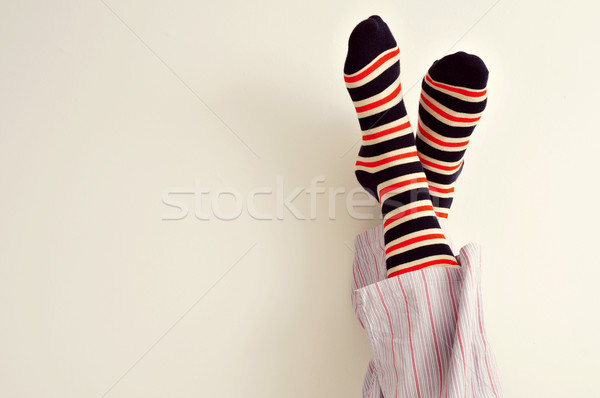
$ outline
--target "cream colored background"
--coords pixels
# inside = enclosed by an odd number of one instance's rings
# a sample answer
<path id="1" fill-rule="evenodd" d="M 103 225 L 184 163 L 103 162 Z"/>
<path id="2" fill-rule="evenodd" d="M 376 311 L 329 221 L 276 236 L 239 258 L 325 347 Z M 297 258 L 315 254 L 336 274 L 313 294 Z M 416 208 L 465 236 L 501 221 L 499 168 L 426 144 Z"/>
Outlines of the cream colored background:
<path id="1" fill-rule="evenodd" d="M 0 13 L 0 397 L 359 397 L 370 350 L 349 300 L 353 236 L 378 222 L 353 219 L 345 212 L 343 194 L 337 198 L 337 219 L 329 220 L 327 195 L 318 196 L 316 220 L 297 220 L 286 210 L 283 220 L 255 220 L 245 211 L 234 221 L 195 219 L 192 195 L 177 196 L 191 211 L 180 221 L 161 220 L 177 211 L 162 202 L 163 193 L 172 189 L 234 189 L 244 196 L 258 187 L 276 188 L 277 175 L 284 179 L 286 194 L 320 175 L 327 179 L 321 188 L 357 188 L 352 169 L 360 132 L 341 77 L 347 38 L 356 23 L 376 12 L 388 22 L 400 45 L 404 91 L 410 115 L 415 122 L 420 80 L 432 61 L 448 52 L 463 50 L 481 55 L 490 69 L 488 108 L 472 140 L 449 224 L 456 244 L 477 241 L 484 245 L 484 293 L 489 339 L 497 354 L 506 397 L 591 397 L 597 390 L 599 262 L 598 257 L 598 100 L 598 6 L 591 2 L 464 1 L 450 5 L 445 2 L 262 2 L 110 1 L 2 1 Z M 257 207 L 264 212 L 274 211 L 275 195 L 257 197 Z M 302 193 L 294 203 L 308 216 L 309 196 Z M 224 196 L 222 206 L 231 206 L 232 198 Z"/>

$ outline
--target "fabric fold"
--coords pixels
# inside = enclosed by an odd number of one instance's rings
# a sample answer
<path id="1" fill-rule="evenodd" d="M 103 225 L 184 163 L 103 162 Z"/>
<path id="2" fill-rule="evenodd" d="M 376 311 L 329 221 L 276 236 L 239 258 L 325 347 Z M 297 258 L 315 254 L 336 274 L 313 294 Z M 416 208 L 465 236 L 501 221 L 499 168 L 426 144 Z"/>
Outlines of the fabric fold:
<path id="1" fill-rule="evenodd" d="M 481 264 L 480 247 L 475 244 L 469 244 L 462 248 L 457 259 L 462 268 L 429 268 L 385 280 L 385 259 L 380 242 L 380 230 L 376 228 L 359 235 L 355 243 L 356 251 L 354 275 L 352 300 L 357 317 L 366 331 L 373 357 L 366 373 L 363 388 L 363 397 L 409 398 L 448 397 L 501 397 L 501 391 L 494 357 L 486 337 L 481 302 Z"/>

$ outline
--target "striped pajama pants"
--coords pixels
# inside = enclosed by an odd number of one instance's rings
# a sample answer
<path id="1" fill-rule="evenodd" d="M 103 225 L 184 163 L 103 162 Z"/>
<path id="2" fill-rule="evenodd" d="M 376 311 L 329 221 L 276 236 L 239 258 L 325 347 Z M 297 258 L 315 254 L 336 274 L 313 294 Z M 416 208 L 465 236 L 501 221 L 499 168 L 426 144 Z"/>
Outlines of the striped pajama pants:
<path id="1" fill-rule="evenodd" d="M 373 357 L 368 367 L 363 384 L 363 398 L 417 398 L 498 397 L 502 396 L 494 356 L 486 338 L 481 301 L 480 278 L 481 265 L 479 245 L 473 244 L 464 245 L 457 258 L 462 268 L 428 268 L 387 279 L 382 225 L 357 235 L 355 242 L 355 256 L 353 272 L 352 301 L 358 320 L 365 329 Z"/>

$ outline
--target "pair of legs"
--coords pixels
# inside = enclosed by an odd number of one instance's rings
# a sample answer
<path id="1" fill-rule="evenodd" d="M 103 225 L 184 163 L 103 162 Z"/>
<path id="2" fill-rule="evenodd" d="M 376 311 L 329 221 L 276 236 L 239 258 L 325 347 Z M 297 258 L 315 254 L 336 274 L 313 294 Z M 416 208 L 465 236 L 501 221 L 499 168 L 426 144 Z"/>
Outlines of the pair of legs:
<path id="1" fill-rule="evenodd" d="M 412 271 L 434 266 L 453 267 L 459 266 L 439 225 L 438 218 L 447 218 L 453 197 L 454 185 L 463 168 L 463 158 L 472 132 L 480 118 L 488 100 L 486 88 L 488 72 L 483 62 L 476 56 L 461 52 L 444 57 L 433 64 L 423 80 L 419 109 L 419 118 L 416 140 L 408 118 L 401 93 L 399 50 L 394 38 L 385 22 L 379 16 L 373 16 L 359 23 L 350 35 L 348 52 L 344 68 L 344 79 L 357 114 L 362 133 L 362 144 L 356 163 L 356 176 L 360 184 L 379 201 L 382 210 L 387 273 L 388 278 Z"/>

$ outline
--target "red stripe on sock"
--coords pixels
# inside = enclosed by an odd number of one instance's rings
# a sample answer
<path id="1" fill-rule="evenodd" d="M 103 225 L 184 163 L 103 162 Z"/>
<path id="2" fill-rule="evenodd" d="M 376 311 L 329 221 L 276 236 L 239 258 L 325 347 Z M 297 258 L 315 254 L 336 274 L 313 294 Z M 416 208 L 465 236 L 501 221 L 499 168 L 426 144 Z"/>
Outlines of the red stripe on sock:
<path id="1" fill-rule="evenodd" d="M 420 158 L 420 160 L 422 164 L 442 170 L 449 171 L 453 171 L 457 169 L 461 166 L 462 162 L 462 160 L 458 165 L 454 166 L 443 166 L 433 162 L 431 162 L 422 158 Z"/>
<path id="2" fill-rule="evenodd" d="M 384 228 L 388 226 L 388 225 L 396 220 L 400 219 L 409 215 L 424 211 L 429 211 L 433 210 L 433 206 L 431 205 L 424 205 L 426 206 L 421 206 L 404 211 L 397 214 L 384 221 Z"/>
<path id="3" fill-rule="evenodd" d="M 384 188 L 379 192 L 379 196 L 380 198 L 385 194 L 395 189 L 403 187 L 409 185 L 422 182 L 426 182 L 427 181 L 425 177 L 421 177 L 413 179 L 396 183 Z"/>
<path id="4" fill-rule="evenodd" d="M 432 191 L 440 193 L 453 193 L 454 191 L 454 187 L 448 188 L 440 188 L 429 185 L 429 190 Z"/>
<path id="5" fill-rule="evenodd" d="M 403 130 L 410 127 L 410 122 L 409 122 L 404 123 L 404 124 L 387 129 L 377 133 L 368 134 L 363 136 L 363 140 L 366 141 L 376 139 L 389 134 L 399 131 Z"/>
<path id="6" fill-rule="evenodd" d="M 394 272 L 387 276 L 390 278 L 406 273 L 418 270 L 435 265 L 439 265 L 443 264 L 450 265 L 457 265 L 459 264 L 455 261 L 443 259 L 437 259 L 439 260 L 434 260 L 413 266 L 402 269 Z"/>
<path id="7" fill-rule="evenodd" d="M 409 239 L 405 241 L 392 246 L 387 249 L 386 250 L 386 255 L 393 251 L 409 245 L 415 243 L 427 240 L 438 239 L 443 239 L 446 237 L 442 234 L 427 234 L 429 235 L 425 235 Z"/>
<path id="8" fill-rule="evenodd" d="M 436 210 L 436 215 L 437 217 L 447 219 L 448 217 L 448 213 L 437 212 Z"/>
<path id="9" fill-rule="evenodd" d="M 464 123 L 474 122 L 478 121 L 481 117 L 480 116 L 475 118 L 465 118 L 453 116 L 447 113 L 431 103 L 430 101 L 425 98 L 423 94 L 421 94 L 421 99 L 433 110 L 440 115 L 448 120 L 456 122 L 466 122 Z"/>
<path id="10" fill-rule="evenodd" d="M 393 156 L 383 159 L 377 161 L 369 162 L 360 161 L 356 161 L 356 166 L 372 167 L 376 167 L 380 165 L 384 164 L 397 160 L 406 158 L 417 155 L 416 151 L 415 151 L 407 153 Z"/>
<path id="11" fill-rule="evenodd" d="M 374 71 L 384 63 L 395 56 L 399 54 L 399 47 L 397 49 L 386 55 L 382 57 L 378 60 L 372 65 L 364 71 L 354 76 L 344 76 L 345 82 L 349 83 L 353 83 L 363 79 Z"/>
<path id="12" fill-rule="evenodd" d="M 377 107 L 385 104 L 389 102 L 399 95 L 401 91 L 401 84 L 399 83 L 397 88 L 391 93 L 387 96 L 381 99 L 369 104 L 363 106 L 357 107 L 355 107 L 357 113 L 367 112 L 365 111 L 371 110 Z"/>
<path id="13" fill-rule="evenodd" d="M 461 142 L 452 143 L 443 141 L 436 138 L 427 132 L 425 130 L 421 125 L 420 122 L 418 125 L 420 134 L 425 137 L 429 140 L 439 145 L 447 147 L 459 147 L 468 145 L 469 141 L 470 140 L 468 140 Z"/>
<path id="14" fill-rule="evenodd" d="M 426 76 L 427 81 L 431 83 L 433 86 L 450 91 L 467 96 L 472 97 L 479 97 L 483 96 L 487 93 L 486 89 L 482 91 L 473 91 L 466 89 L 450 86 L 440 83 L 433 81 L 429 75 Z"/>

